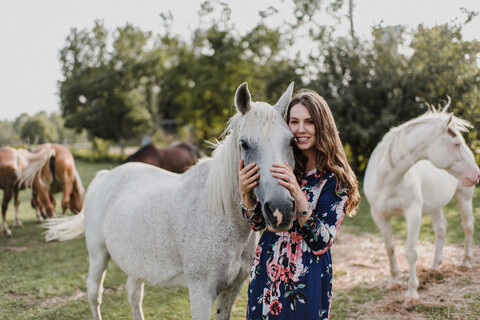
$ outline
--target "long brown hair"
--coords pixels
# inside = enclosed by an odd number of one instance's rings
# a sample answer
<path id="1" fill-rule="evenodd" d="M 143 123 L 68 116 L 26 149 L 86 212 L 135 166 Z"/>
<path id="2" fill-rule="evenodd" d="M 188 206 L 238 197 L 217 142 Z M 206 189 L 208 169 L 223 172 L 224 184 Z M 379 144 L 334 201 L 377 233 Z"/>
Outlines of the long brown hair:
<path id="1" fill-rule="evenodd" d="M 329 170 L 335 175 L 337 182 L 336 192 L 344 188 L 347 190 L 348 198 L 346 211 L 348 215 L 355 215 L 357 207 L 360 201 L 360 195 L 358 189 L 358 179 L 348 163 L 337 129 L 335 122 L 330 109 L 325 100 L 318 94 L 312 90 L 302 89 L 293 97 L 287 109 L 286 116 L 287 123 L 289 123 L 290 117 L 290 111 L 293 106 L 300 104 L 307 108 L 311 116 L 314 123 L 315 129 L 316 168 L 319 170 Z M 306 170 L 307 160 L 308 160 L 298 148 L 294 145 L 295 163 L 295 173 L 298 177 Z"/>

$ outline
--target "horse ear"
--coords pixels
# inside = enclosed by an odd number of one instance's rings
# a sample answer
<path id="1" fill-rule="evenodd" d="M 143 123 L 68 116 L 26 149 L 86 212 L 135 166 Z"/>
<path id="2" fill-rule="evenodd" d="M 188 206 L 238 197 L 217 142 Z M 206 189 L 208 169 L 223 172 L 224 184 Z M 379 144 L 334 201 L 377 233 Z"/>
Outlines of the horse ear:
<path id="1" fill-rule="evenodd" d="M 284 117 L 288 106 L 291 100 L 293 91 L 294 83 L 295 82 L 292 82 L 284 93 L 274 106 L 277 111 Z"/>
<path id="2" fill-rule="evenodd" d="M 235 96 L 235 105 L 238 111 L 244 114 L 249 110 L 250 110 L 251 97 L 250 93 L 248 89 L 248 85 L 245 81 L 237 88 Z"/>
<path id="3" fill-rule="evenodd" d="M 446 129 L 444 130 L 448 130 L 448 128 L 450 124 L 453 119 L 453 115 L 451 112 L 448 116 L 448 117 L 445 121 L 444 119 L 443 126 Z"/>

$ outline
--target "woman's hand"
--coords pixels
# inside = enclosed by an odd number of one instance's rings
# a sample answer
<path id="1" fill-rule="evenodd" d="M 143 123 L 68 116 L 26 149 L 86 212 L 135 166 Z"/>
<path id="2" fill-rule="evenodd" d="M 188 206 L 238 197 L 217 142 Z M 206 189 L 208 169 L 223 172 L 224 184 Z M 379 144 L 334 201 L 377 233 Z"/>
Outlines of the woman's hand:
<path id="1" fill-rule="evenodd" d="M 278 182 L 281 185 L 285 187 L 289 190 L 291 195 L 294 199 L 296 203 L 297 208 L 296 209 L 297 213 L 304 209 L 309 207 L 309 203 L 298 183 L 291 167 L 286 163 L 282 164 L 278 163 L 274 163 L 272 168 L 269 170 L 272 172 L 272 176 L 279 179 Z M 312 213 L 311 208 L 306 217 L 299 217 L 299 222 L 302 227 L 306 220 L 310 217 Z"/>
<path id="2" fill-rule="evenodd" d="M 259 167 L 255 163 L 251 163 L 244 168 L 244 161 L 242 158 L 239 165 L 239 185 L 241 196 L 245 195 L 250 194 L 253 189 L 258 183 L 257 181 L 260 175 L 258 171 Z"/>
<path id="3" fill-rule="evenodd" d="M 242 204 L 247 208 L 255 208 L 256 200 L 251 193 L 253 189 L 258 183 L 257 181 L 260 175 L 259 168 L 254 162 L 244 167 L 244 161 L 242 158 L 239 165 L 239 186 Z M 247 212 L 245 212 L 248 218 L 253 214 L 253 209 L 247 209 Z"/>

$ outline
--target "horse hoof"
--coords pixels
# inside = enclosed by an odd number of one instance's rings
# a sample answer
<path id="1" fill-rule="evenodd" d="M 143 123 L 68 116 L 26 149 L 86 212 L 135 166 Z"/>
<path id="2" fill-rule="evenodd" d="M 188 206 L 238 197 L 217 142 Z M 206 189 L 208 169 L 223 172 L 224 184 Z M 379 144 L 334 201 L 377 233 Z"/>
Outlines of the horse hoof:
<path id="1" fill-rule="evenodd" d="M 407 298 L 406 300 L 405 298 L 404 304 L 405 308 L 410 309 L 411 309 L 418 305 L 419 303 L 419 299 L 417 298 Z"/>
<path id="2" fill-rule="evenodd" d="M 22 228 L 23 226 L 22 222 L 18 221 L 20 222 L 14 224 L 14 227 L 18 228 Z"/>
<path id="3" fill-rule="evenodd" d="M 472 267 L 468 264 L 461 264 L 463 265 L 459 265 L 458 268 L 459 271 L 464 272 L 469 271 L 471 268 Z"/>
<path id="4" fill-rule="evenodd" d="M 5 230 L 3 233 L 4 237 L 11 237 L 12 235 L 11 231 L 9 230 Z"/>
<path id="5" fill-rule="evenodd" d="M 399 290 L 400 288 L 400 284 L 398 283 L 390 283 L 388 286 L 388 290 L 393 291 Z"/>

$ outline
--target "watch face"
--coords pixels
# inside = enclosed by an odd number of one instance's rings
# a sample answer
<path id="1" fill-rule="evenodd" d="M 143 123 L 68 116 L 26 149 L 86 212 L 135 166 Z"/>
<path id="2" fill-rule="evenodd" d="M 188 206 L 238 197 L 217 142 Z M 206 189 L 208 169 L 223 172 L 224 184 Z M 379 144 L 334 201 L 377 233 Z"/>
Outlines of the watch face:
<path id="1" fill-rule="evenodd" d="M 301 211 L 300 211 L 298 215 L 302 217 L 306 216 L 308 213 L 309 208 L 306 209 Z"/>
<path id="2" fill-rule="evenodd" d="M 308 207 L 305 209 L 299 212 L 297 215 L 303 217 L 307 215 L 309 210 L 310 208 L 311 210 L 311 204 L 309 203 Z"/>

